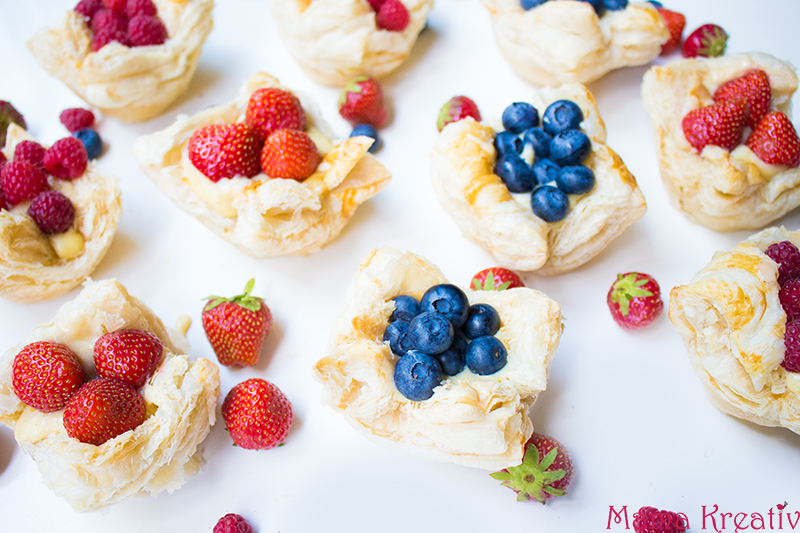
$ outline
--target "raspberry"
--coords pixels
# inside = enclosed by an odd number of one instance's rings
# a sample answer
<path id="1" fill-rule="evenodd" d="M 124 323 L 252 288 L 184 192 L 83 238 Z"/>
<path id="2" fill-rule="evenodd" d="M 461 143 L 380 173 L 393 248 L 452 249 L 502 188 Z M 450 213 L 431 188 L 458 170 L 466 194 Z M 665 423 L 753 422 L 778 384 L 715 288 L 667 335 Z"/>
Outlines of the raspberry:
<path id="1" fill-rule="evenodd" d="M 77 139 L 73 137 L 65 137 L 57 141 L 46 151 L 43 162 L 46 170 L 53 176 L 60 179 L 70 180 L 78 177 L 82 175 L 86 169 L 88 161 L 87 153 L 82 143 Z"/>
<path id="2" fill-rule="evenodd" d="M 34 199 L 41 192 L 49 189 L 49 185 L 46 173 L 30 163 L 25 161 L 12 161 L 5 165 L 0 176 L 0 185 L 4 192 L 6 200 L 9 205 L 14 206 L 21 202 Z"/>
<path id="3" fill-rule="evenodd" d="M 167 32 L 163 23 L 158 17 L 143 15 L 137 15 L 131 19 L 128 25 L 128 34 L 132 46 L 138 46 L 161 45 L 167 40 Z"/>
<path id="4" fill-rule="evenodd" d="M 27 212 L 30 217 L 34 220 L 42 232 L 46 234 L 54 234 L 66 232 L 72 225 L 75 217 L 75 210 L 73 205 L 69 198 L 60 192 L 53 190 L 40 193 L 36 196 L 30 205 Z"/>
<path id="5" fill-rule="evenodd" d="M 25 140 L 20 142 L 15 148 L 13 159 L 15 161 L 26 161 L 39 168 L 44 170 L 43 159 L 45 152 L 45 148 L 38 143 L 34 141 Z"/>
<path id="6" fill-rule="evenodd" d="M 634 515 L 634 530 L 638 533 L 685 533 L 686 529 L 686 520 L 676 513 L 669 511 L 664 511 L 651 507 L 641 507 Z"/>
<path id="7" fill-rule="evenodd" d="M 222 517 L 215 526 L 212 533 L 255 533 L 255 531 L 249 523 L 240 515 L 233 513 L 229 513 Z"/>
<path id="8" fill-rule="evenodd" d="M 800 250 L 792 243 L 788 241 L 783 241 L 769 246 L 764 253 L 779 265 L 778 276 L 778 283 L 782 286 L 788 281 L 796 277 L 800 274 Z"/>
<path id="9" fill-rule="evenodd" d="M 96 34 L 105 31 L 118 31 L 127 32 L 128 20 L 126 14 L 106 9 L 101 9 L 96 13 L 92 19 L 91 24 L 92 31 Z"/>
<path id="10" fill-rule="evenodd" d="M 95 117 L 91 110 L 80 108 L 69 108 L 62 111 L 59 118 L 62 123 L 70 133 L 74 133 L 79 130 L 93 127 Z"/>
<path id="11" fill-rule="evenodd" d="M 126 11 L 128 17 L 132 18 L 138 15 L 142 15 L 155 16 L 157 13 L 157 9 L 151 0 L 127 0 Z"/>
<path id="12" fill-rule="evenodd" d="M 92 44 L 92 51 L 96 52 L 103 48 L 106 45 L 112 42 L 118 42 L 125 46 L 129 46 L 129 41 L 127 33 L 121 30 L 104 30 L 95 34 Z"/>
<path id="13" fill-rule="evenodd" d="M 115 11 L 124 13 L 126 9 L 127 5 L 127 0 L 101 0 L 106 8 L 107 9 Z"/>
<path id="14" fill-rule="evenodd" d="M 377 13 L 376 22 L 378 27 L 390 31 L 399 32 L 404 30 L 408 25 L 410 18 L 407 8 L 398 0 L 385 0 Z"/>
<path id="15" fill-rule="evenodd" d="M 80 0 L 76 6 L 75 5 L 74 11 L 80 14 L 89 19 L 93 17 L 97 11 L 103 8 L 102 0 Z"/>
<path id="16" fill-rule="evenodd" d="M 799 317 L 800 317 L 800 279 L 794 279 L 789 281 L 781 287 L 779 294 L 779 299 L 784 311 L 786 314 L 786 321 L 789 322 Z"/>

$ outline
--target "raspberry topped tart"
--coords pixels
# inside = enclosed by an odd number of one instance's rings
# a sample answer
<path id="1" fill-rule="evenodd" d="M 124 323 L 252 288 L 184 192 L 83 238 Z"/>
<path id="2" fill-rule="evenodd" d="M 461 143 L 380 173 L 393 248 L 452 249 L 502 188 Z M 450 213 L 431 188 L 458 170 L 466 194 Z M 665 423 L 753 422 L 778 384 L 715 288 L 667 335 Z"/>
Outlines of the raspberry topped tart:
<path id="1" fill-rule="evenodd" d="M 168 129 L 136 139 L 132 150 L 141 167 L 154 183 L 186 212 L 197 218 L 213 231 L 253 256 L 305 255 L 316 252 L 339 234 L 359 205 L 380 191 L 389 182 L 390 174 L 368 151 L 374 140 L 365 136 L 357 136 L 338 142 L 316 112 L 314 104 L 293 93 L 268 74 L 258 73 L 245 82 L 236 99 L 231 103 L 210 108 L 190 117 L 181 115 Z"/>

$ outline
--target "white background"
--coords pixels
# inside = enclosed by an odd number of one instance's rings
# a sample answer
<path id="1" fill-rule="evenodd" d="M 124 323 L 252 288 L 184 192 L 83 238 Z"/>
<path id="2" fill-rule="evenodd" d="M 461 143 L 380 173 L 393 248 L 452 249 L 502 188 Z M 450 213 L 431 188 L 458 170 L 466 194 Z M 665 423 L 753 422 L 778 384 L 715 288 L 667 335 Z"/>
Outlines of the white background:
<path id="1" fill-rule="evenodd" d="M 275 75 L 287 86 L 313 95 L 336 132 L 345 137 L 350 129 L 336 113 L 337 90 L 311 83 L 287 53 L 264 0 L 218 0 L 214 24 L 189 91 L 161 117 L 140 125 L 104 118 L 97 127 L 108 147 L 98 164 L 120 178 L 124 213 L 112 247 L 93 278 L 116 277 L 171 325 L 181 313 L 192 316 L 192 356 L 214 358 L 200 325 L 202 298 L 210 294 L 236 295 L 251 276 L 257 279 L 254 293 L 265 298 L 276 320 L 258 366 L 249 370 L 221 370 L 223 396 L 236 383 L 257 375 L 278 384 L 294 404 L 295 424 L 283 447 L 266 452 L 235 449 L 220 420 L 205 442 L 206 467 L 180 490 L 153 498 L 134 498 L 100 512 L 79 514 L 46 488 L 32 461 L 17 448 L 11 429 L 0 427 L 0 530 L 42 532 L 205 532 L 228 511 L 246 515 L 258 532 L 555 531 L 605 531 L 611 505 L 633 512 L 644 504 L 687 513 L 692 530 L 702 530 L 702 506 L 720 505 L 720 512 L 766 512 L 786 499 L 789 511 L 800 509 L 800 438 L 787 430 L 763 428 L 723 415 L 709 403 L 665 314 L 651 329 L 633 333 L 618 328 L 609 316 L 604 297 L 617 273 L 636 269 L 655 275 L 664 292 L 691 279 L 716 250 L 727 250 L 749 233 L 718 234 L 692 223 L 669 205 L 660 177 L 648 118 L 641 105 L 640 83 L 646 67 L 616 71 L 591 86 L 608 129 L 609 145 L 619 153 L 637 179 L 649 204 L 646 215 L 588 265 L 554 279 L 525 274 L 527 284 L 561 303 L 566 326 L 546 390 L 530 414 L 537 430 L 558 437 L 572 453 L 576 473 L 570 495 L 545 505 L 515 502 L 514 494 L 480 470 L 413 459 L 390 452 L 358 435 L 338 414 L 320 403 L 320 385 L 312 379 L 312 364 L 324 354 L 328 334 L 352 275 L 369 250 L 386 245 L 427 256 L 454 282 L 466 286 L 474 273 L 495 263 L 487 253 L 464 238 L 436 200 L 429 179 L 429 153 L 439 107 L 454 94 L 467 94 L 477 102 L 485 118 L 499 117 L 506 104 L 529 97 L 534 88 L 516 77 L 496 48 L 487 11 L 477 0 L 439 0 L 409 60 L 382 83 L 395 112 L 378 156 L 394 176 L 389 185 L 359 210 L 339 239 L 314 256 L 252 259 L 182 212 L 143 175 L 129 151 L 135 137 L 167 127 L 180 112 L 190 114 L 233 97 L 243 80 L 260 69 Z M 33 134 L 47 144 L 67 134 L 57 119 L 61 110 L 83 102 L 34 63 L 24 45 L 38 27 L 52 26 L 61 12 L 74 7 L 72 0 L 0 0 L 0 99 L 10 100 L 24 115 Z M 800 66 L 800 3 L 796 0 L 672 0 L 671 7 L 686 14 L 688 31 L 706 22 L 719 23 L 730 32 L 729 53 L 764 51 Z M 32 304 L 0 302 L 0 353 L 16 345 L 27 330 L 51 319 L 58 307 L 78 294 L 76 290 L 60 299 Z M 798 212 L 777 222 L 793 229 L 800 227 Z"/>

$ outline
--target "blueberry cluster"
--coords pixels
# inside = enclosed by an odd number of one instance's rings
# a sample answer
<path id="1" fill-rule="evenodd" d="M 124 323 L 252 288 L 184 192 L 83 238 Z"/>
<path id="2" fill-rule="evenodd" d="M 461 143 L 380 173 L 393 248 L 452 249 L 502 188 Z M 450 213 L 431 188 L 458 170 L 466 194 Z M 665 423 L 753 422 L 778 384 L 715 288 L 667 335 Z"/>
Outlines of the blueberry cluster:
<path id="1" fill-rule="evenodd" d="M 598 16 L 602 16 L 606 10 L 613 11 L 626 9 L 629 0 L 579 0 L 591 4 Z M 521 6 L 526 10 L 536 7 L 545 3 L 550 0 L 520 0 Z"/>
<path id="2" fill-rule="evenodd" d="M 499 314 L 490 304 L 477 304 L 470 306 L 466 294 L 457 286 L 450 284 L 439 284 L 428 289 L 420 301 L 408 295 L 401 295 L 394 298 L 395 308 L 383 336 L 384 342 L 388 342 L 393 353 L 399 357 L 394 373 L 394 382 L 398 390 L 406 397 L 415 401 L 425 400 L 433 396 L 433 389 L 441 383 L 442 375 L 449 376 L 458 374 L 466 367 L 475 374 L 482 375 L 494 374 L 505 366 L 507 359 L 507 350 L 501 341 L 494 336 L 501 326 Z"/>
<path id="3" fill-rule="evenodd" d="M 548 106 L 542 117 L 540 127 L 538 110 L 530 104 L 522 102 L 513 103 L 504 110 L 502 120 L 505 130 L 496 135 L 494 143 L 498 156 L 494 171 L 514 194 L 531 192 L 531 206 L 535 215 L 548 222 L 555 222 L 563 219 L 569 212 L 569 194 L 582 194 L 591 190 L 595 183 L 595 176 L 590 168 L 582 164 L 591 152 L 591 139 L 579 128 L 584 116 L 578 105 L 568 100 L 559 100 Z"/>

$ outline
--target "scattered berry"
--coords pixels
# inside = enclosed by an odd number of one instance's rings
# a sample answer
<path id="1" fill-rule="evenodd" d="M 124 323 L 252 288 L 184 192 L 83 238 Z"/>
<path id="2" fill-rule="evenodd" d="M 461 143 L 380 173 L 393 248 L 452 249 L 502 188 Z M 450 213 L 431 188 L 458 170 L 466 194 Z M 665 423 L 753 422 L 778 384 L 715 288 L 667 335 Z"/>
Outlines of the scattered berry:
<path id="1" fill-rule="evenodd" d="M 525 287 L 524 283 L 520 277 L 514 272 L 508 269 L 500 267 L 492 267 L 483 270 L 474 275 L 470 283 L 470 287 L 474 290 L 495 290 L 499 291 L 519 287 Z"/>
<path id="2" fill-rule="evenodd" d="M 35 197 L 28 208 L 27 212 L 44 234 L 56 234 L 65 232 L 72 227 L 75 216 L 75 210 L 73 205 L 69 198 L 60 192 L 53 190 L 49 190 L 40 193 Z"/>
<path id="3" fill-rule="evenodd" d="M 607 295 L 607 304 L 616 323 L 626 329 L 640 329 L 650 325 L 658 318 L 663 309 L 663 304 L 659 286 L 655 279 L 646 274 L 635 272 L 629 272 L 624 274 L 618 274 L 617 279 L 612 285 Z"/>
<path id="4" fill-rule="evenodd" d="M 290 92 L 281 89 L 269 87 L 259 89 L 253 92 L 249 99 L 245 117 L 245 122 L 259 134 L 262 140 L 267 139 L 271 133 L 279 129 L 305 130 L 306 124 L 306 116 L 299 99 Z"/>
<path id="5" fill-rule="evenodd" d="M 664 20 L 670 35 L 669 40 L 662 45 L 661 55 L 666 55 L 676 50 L 681 45 L 682 35 L 687 20 L 683 14 L 660 7 L 656 9 L 661 15 Z"/>
<path id="6" fill-rule="evenodd" d="M 399 359 L 395 366 L 393 377 L 394 384 L 401 394 L 412 401 L 423 401 L 432 397 L 434 388 L 440 384 L 442 371 L 441 366 L 436 358 L 419 351 L 411 350 Z"/>
<path id="7" fill-rule="evenodd" d="M 130 19 L 127 29 L 130 46 L 150 46 L 163 44 L 168 38 L 167 31 L 165 26 L 159 17 L 146 15 L 137 15 Z"/>
<path id="8" fill-rule="evenodd" d="M 378 28 L 395 32 L 401 32 L 408 26 L 410 19 L 410 15 L 407 9 L 400 0 L 384 0 L 377 11 L 376 22 Z"/>
<path id="9" fill-rule="evenodd" d="M 700 152 L 708 145 L 718 146 L 727 150 L 733 150 L 741 143 L 742 135 L 747 122 L 747 103 L 743 99 L 733 101 L 727 101 L 690 111 L 682 120 L 682 128 L 687 141 Z"/>
<path id="10" fill-rule="evenodd" d="M 800 140 L 792 123 L 786 115 L 776 111 L 767 114 L 749 136 L 745 144 L 764 162 L 773 165 L 782 165 L 793 167 L 800 165 Z"/>
<path id="11" fill-rule="evenodd" d="M 800 372 L 800 320 L 794 320 L 787 323 L 785 328 L 784 341 L 785 350 L 784 354 L 784 358 L 781 364 L 787 372 Z"/>
<path id="12" fill-rule="evenodd" d="M 641 508 L 634 515 L 633 525 L 636 533 L 686 533 L 687 523 L 686 519 L 677 513 L 669 511 L 661 510 L 652 507 L 646 506 Z"/>
<path id="13" fill-rule="evenodd" d="M 213 182 L 237 176 L 253 177 L 261 170 L 259 160 L 261 149 L 261 143 L 255 131 L 244 123 L 234 124 L 213 124 L 196 130 L 192 135 L 188 143 L 188 151 L 189 159 L 196 168 Z"/>
<path id="14" fill-rule="evenodd" d="M 157 336 L 147 331 L 135 329 L 122 329 L 107 333 L 99 338 L 95 343 L 93 353 L 95 366 L 98 376 L 120 380 L 135 388 L 141 388 L 158 366 L 163 353 L 163 345 Z"/>
<path id="15" fill-rule="evenodd" d="M 129 21 L 127 16 L 123 13 L 107 9 L 100 9 L 93 17 L 91 23 L 92 31 L 96 34 L 102 32 L 127 32 L 128 25 Z"/>
<path id="16" fill-rule="evenodd" d="M 261 167 L 264 173 L 273 178 L 293 179 L 301 181 L 312 175 L 322 158 L 313 140 L 304 132 L 298 130 L 280 129 L 270 134 L 265 143 L 261 155 Z"/>
<path id="17" fill-rule="evenodd" d="M 103 47 L 112 42 L 118 42 L 122 45 L 129 46 L 129 41 L 127 32 L 120 30 L 108 29 L 95 33 L 92 42 L 92 51 L 96 52 L 102 49 Z"/>
<path id="18" fill-rule="evenodd" d="M 270 449 L 282 444 L 292 426 L 293 416 L 291 403 L 277 386 L 263 379 L 253 378 L 234 386 L 227 395 L 222 406 L 222 416 L 235 445 L 247 449 Z"/>
<path id="19" fill-rule="evenodd" d="M 222 517 L 213 528 L 213 533 L 255 533 L 255 531 L 249 523 L 241 515 L 230 513 Z"/>
<path id="20" fill-rule="evenodd" d="M 376 129 L 372 126 L 368 124 L 360 124 L 355 126 L 349 137 L 364 136 L 372 138 L 374 141 L 368 150 L 371 153 L 375 153 L 380 149 L 382 142 Z"/>
<path id="21" fill-rule="evenodd" d="M 726 47 L 728 36 L 726 32 L 719 26 L 712 24 L 705 24 L 693 31 L 685 40 L 682 49 L 682 56 L 688 58 L 699 57 L 718 57 L 724 54 Z"/>
<path id="22" fill-rule="evenodd" d="M 784 286 L 787 282 L 800 276 L 800 251 L 794 244 L 789 241 L 784 241 L 772 244 L 766 249 L 764 253 L 779 265 L 778 274 L 778 282 L 780 286 Z"/>
<path id="23" fill-rule="evenodd" d="M 76 354 L 64 345 L 53 342 L 35 342 L 25 346 L 14 358 L 12 369 L 12 381 L 15 393 L 22 402 L 35 409 L 44 412 L 51 412 L 63 409 L 69 399 L 79 388 L 83 382 L 84 373 Z"/>
<path id="24" fill-rule="evenodd" d="M 0 147 L 4 147 L 5 143 L 7 128 L 13 122 L 25 130 L 27 127 L 24 118 L 13 106 L 9 101 L 0 100 Z"/>
<path id="25" fill-rule="evenodd" d="M 502 485 L 512 489 L 518 494 L 517 501 L 538 501 L 545 504 L 548 499 L 565 495 L 573 474 L 573 467 L 571 458 L 567 450 L 560 442 L 553 438 L 539 433 L 533 433 L 525 445 L 525 451 L 522 464 L 490 474 L 492 478 L 502 481 Z"/>
<path id="26" fill-rule="evenodd" d="M 95 117 L 91 110 L 80 108 L 69 108 L 61 112 L 60 117 L 60 121 L 70 133 L 74 133 L 79 130 L 83 129 L 90 128 L 94 125 Z"/>
<path id="27" fill-rule="evenodd" d="M 25 161 L 12 161 L 5 165 L 0 173 L 0 186 L 2 187 L 6 201 L 9 205 L 14 206 L 22 202 L 34 199 L 39 193 L 49 189 L 49 185 L 46 173 L 39 168 Z"/>
<path id="28" fill-rule="evenodd" d="M 103 4 L 102 0 L 80 0 L 76 6 L 75 5 L 74 11 L 82 15 L 90 20 L 94 16 L 96 12 L 103 8 Z"/>
<path id="29" fill-rule="evenodd" d="M 131 19 L 138 15 L 155 16 L 157 13 L 157 9 L 151 0 L 127 0 L 125 13 Z"/>
<path id="30" fill-rule="evenodd" d="M 44 166 L 48 173 L 57 178 L 67 180 L 78 178 L 85 172 L 88 162 L 88 158 L 86 150 L 81 142 L 77 139 L 73 137 L 66 137 L 56 141 L 46 152 L 43 161 Z"/>
<path id="31" fill-rule="evenodd" d="M 770 111 L 772 98 L 769 78 L 765 71 L 758 69 L 754 69 L 737 78 L 724 83 L 714 92 L 713 99 L 715 103 L 744 99 L 749 107 L 749 113 L 748 124 L 751 128 L 755 129 L 761 121 Z"/>
<path id="32" fill-rule="evenodd" d="M 68 435 L 84 443 L 99 446 L 107 441 L 139 426 L 146 418 L 146 405 L 143 397 L 130 385 L 114 379 L 100 378 L 84 383 L 67 403 L 63 415 L 63 423 Z"/>
<path id="33" fill-rule="evenodd" d="M 389 117 L 381 86 L 378 81 L 373 78 L 361 76 L 351 81 L 341 91 L 338 102 L 339 114 L 353 126 L 360 124 L 368 124 L 379 129 L 387 125 Z"/>
<path id="34" fill-rule="evenodd" d="M 103 143 L 98 133 L 91 129 L 84 129 L 74 132 L 72 135 L 82 143 L 87 153 L 87 157 L 89 160 L 93 160 L 99 157 L 102 153 Z"/>
<path id="35" fill-rule="evenodd" d="M 440 133 L 447 124 L 461 120 L 467 117 L 471 117 L 478 122 L 482 120 L 480 112 L 474 101 L 465 96 L 455 96 L 443 105 L 439 112 L 437 120 L 437 128 Z"/>
<path id="36" fill-rule="evenodd" d="M 46 151 L 44 147 L 35 141 L 25 140 L 17 144 L 14 151 L 13 160 L 16 161 L 26 161 L 39 168 L 44 169 L 43 163 L 43 159 Z"/>

